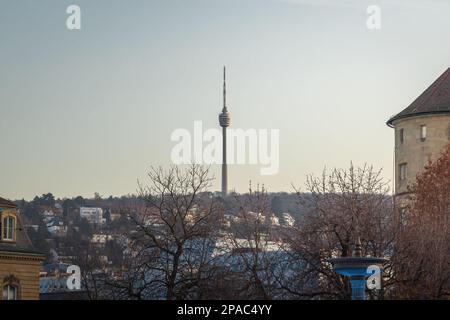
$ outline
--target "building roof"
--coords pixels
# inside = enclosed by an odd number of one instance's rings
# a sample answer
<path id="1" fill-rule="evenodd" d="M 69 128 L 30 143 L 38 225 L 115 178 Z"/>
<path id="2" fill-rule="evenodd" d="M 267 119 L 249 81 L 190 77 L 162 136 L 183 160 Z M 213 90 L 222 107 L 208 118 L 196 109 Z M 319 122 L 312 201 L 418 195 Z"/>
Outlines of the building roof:
<path id="1" fill-rule="evenodd" d="M 67 272 L 67 268 L 71 265 L 67 263 L 57 262 L 59 263 L 53 263 L 44 265 L 42 268 L 42 270 L 48 273 L 55 273 L 55 271 L 58 271 L 62 273 L 66 273 Z"/>
<path id="2" fill-rule="evenodd" d="M 30 240 L 22 223 L 21 219 L 19 215 L 17 215 L 16 242 L 5 242 L 7 241 L 0 242 L 0 253 L 12 254 L 33 255 L 42 255 L 37 249 L 35 249 Z M 10 201 L 0 197 L 0 207 L 13 208 L 18 207 Z"/>
<path id="3" fill-rule="evenodd" d="M 17 205 L 11 201 L 8 200 L 1 197 L 0 198 L 0 207 L 15 208 L 17 207 Z"/>
<path id="4" fill-rule="evenodd" d="M 20 217 L 17 218 L 16 242 L 8 243 L 10 242 L 0 242 L 0 253 L 12 254 L 33 255 L 37 255 L 41 256 L 43 254 L 37 250 L 32 244 L 27 234 L 25 229 L 22 224 Z"/>
<path id="5" fill-rule="evenodd" d="M 387 121 L 387 125 L 393 127 L 393 122 L 399 119 L 415 116 L 429 114 L 450 114 L 450 67 L 445 72 L 412 103 L 405 109 Z"/>

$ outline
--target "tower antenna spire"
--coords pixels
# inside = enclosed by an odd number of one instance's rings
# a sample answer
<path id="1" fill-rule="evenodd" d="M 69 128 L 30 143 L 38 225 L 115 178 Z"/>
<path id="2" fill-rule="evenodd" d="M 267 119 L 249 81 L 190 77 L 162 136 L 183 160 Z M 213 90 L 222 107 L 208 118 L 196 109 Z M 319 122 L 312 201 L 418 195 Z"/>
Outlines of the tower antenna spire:
<path id="1" fill-rule="evenodd" d="M 226 106 L 226 68 L 224 65 L 223 70 L 223 108 L 225 111 L 227 107 Z"/>

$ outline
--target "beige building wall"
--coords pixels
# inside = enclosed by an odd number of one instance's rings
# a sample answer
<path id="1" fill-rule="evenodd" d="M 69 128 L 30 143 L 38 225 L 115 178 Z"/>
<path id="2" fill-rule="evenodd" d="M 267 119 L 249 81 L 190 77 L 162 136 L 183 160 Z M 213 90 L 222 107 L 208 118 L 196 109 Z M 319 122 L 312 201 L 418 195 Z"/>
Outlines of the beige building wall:
<path id="1" fill-rule="evenodd" d="M 393 125 L 395 129 L 395 194 L 401 196 L 407 192 L 407 186 L 411 184 L 415 181 L 417 174 L 421 172 L 429 159 L 436 160 L 441 154 L 450 139 L 450 115 L 442 114 L 444 115 L 424 115 L 405 118 L 394 121 Z M 406 179 L 401 180 L 400 164 L 406 164 Z M 421 126 L 426 126 L 426 138 L 421 140 Z M 401 131 L 403 128 L 403 142 L 401 142 Z"/>
<path id="2" fill-rule="evenodd" d="M 18 287 L 18 299 L 23 300 L 39 300 L 39 276 L 40 266 L 43 259 L 42 257 L 34 257 L 29 255 L 25 256 L 21 256 L 17 253 L 12 254 L 0 253 L 0 281 L 1 287 L 11 281 L 16 283 L 12 283 Z"/>

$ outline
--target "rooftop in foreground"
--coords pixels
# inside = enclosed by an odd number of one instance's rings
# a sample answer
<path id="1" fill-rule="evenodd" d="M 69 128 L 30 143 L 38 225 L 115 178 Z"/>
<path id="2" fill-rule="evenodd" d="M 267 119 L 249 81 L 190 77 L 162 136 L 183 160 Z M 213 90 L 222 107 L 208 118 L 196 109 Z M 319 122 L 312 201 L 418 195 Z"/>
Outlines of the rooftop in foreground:
<path id="1" fill-rule="evenodd" d="M 393 122 L 400 119 L 421 115 L 434 114 L 450 114 L 450 67 L 445 72 L 412 103 L 405 109 L 387 121 L 387 126 L 393 127 Z"/>
<path id="2" fill-rule="evenodd" d="M 15 208 L 17 207 L 17 205 L 11 201 L 8 200 L 1 197 L 0 198 L 0 207 Z"/>

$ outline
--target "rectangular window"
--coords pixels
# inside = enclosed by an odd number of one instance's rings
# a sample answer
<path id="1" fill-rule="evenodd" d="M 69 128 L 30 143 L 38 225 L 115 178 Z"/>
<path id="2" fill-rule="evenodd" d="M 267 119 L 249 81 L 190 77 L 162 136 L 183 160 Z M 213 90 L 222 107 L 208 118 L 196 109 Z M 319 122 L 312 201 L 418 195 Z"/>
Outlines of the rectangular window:
<path id="1" fill-rule="evenodd" d="M 421 125 L 420 130 L 420 135 L 421 141 L 425 141 L 427 133 L 427 129 L 425 125 Z"/>
<path id="2" fill-rule="evenodd" d="M 399 165 L 399 177 L 400 181 L 402 181 L 406 180 L 407 176 L 407 164 L 405 163 L 403 163 Z"/>
<path id="3" fill-rule="evenodd" d="M 402 129 L 404 128 L 400 129 L 399 134 L 399 140 L 402 145 L 404 141 L 404 129 Z"/>
<path id="4" fill-rule="evenodd" d="M 3 220 L 3 240 L 14 240 L 14 225 L 15 219 L 12 217 L 5 217 Z"/>

